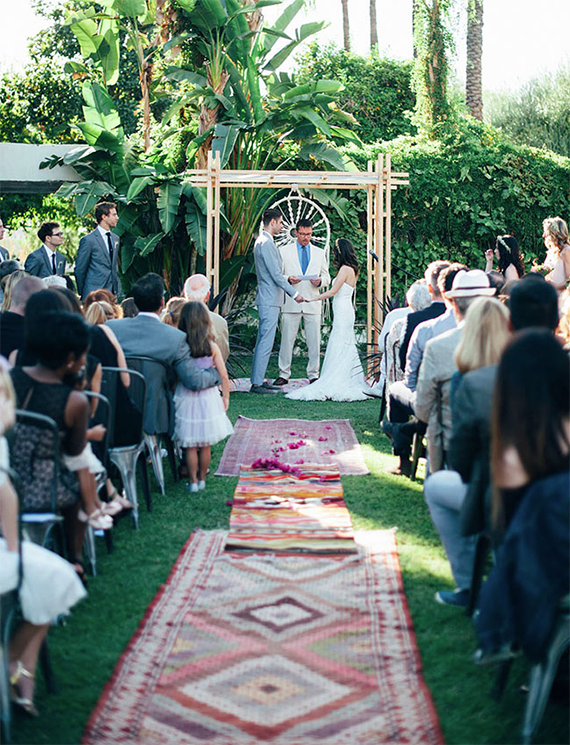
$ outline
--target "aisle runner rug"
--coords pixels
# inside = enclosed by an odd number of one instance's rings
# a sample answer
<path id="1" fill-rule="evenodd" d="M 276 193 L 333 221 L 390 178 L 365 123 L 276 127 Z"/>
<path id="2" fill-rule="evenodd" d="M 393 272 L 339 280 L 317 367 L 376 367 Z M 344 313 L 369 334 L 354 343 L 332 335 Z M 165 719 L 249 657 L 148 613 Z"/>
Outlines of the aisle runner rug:
<path id="1" fill-rule="evenodd" d="M 236 378 L 231 380 L 230 381 L 230 392 L 249 392 L 251 385 L 251 380 L 248 378 Z M 302 378 L 300 379 L 290 379 L 288 383 L 280 388 L 284 394 L 309 384 L 309 378 Z M 272 380 L 267 381 L 272 383 Z"/>
<path id="2" fill-rule="evenodd" d="M 295 473 L 285 473 L 280 470 L 257 470 L 243 466 L 235 492 L 230 519 L 230 529 L 226 549 L 250 549 L 276 551 L 309 551 L 315 553 L 339 553 L 356 552 L 352 522 L 344 501 L 340 475 L 336 466 L 304 465 Z"/>
<path id="3" fill-rule="evenodd" d="M 349 420 L 345 419 L 314 421 L 295 419 L 252 420 L 240 415 L 235 425 L 233 433 L 226 444 L 216 475 L 221 476 L 238 476 L 242 465 L 249 466 L 258 459 L 275 457 L 281 462 L 293 465 L 307 463 L 316 463 L 336 465 L 342 475 L 365 475 L 369 473 L 364 461 L 358 441 Z"/>
<path id="4" fill-rule="evenodd" d="M 437 745 L 443 742 L 431 698 L 422 678 L 418 652 L 402 586 L 394 535 L 388 531 L 363 534 L 360 556 L 329 557 L 234 554 L 223 552 L 224 532 L 196 533 L 184 548 L 167 583 L 156 597 L 119 663 L 86 728 L 83 743 L 90 745 L 108 743 L 206 745 L 376 745 L 383 743 L 411 743 Z"/>

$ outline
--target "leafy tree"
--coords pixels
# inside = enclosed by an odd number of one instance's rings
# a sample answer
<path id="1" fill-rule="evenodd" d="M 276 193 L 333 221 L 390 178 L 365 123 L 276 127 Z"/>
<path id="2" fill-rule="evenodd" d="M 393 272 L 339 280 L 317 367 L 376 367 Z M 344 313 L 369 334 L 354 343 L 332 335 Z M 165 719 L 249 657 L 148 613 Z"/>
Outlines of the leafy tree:
<path id="1" fill-rule="evenodd" d="M 486 117 L 488 121 L 519 142 L 539 148 L 546 148 L 565 156 L 570 156 L 570 65 L 565 65 L 553 74 L 548 74 L 530 81 L 518 91 L 490 95 L 486 100 Z"/>
<path id="2" fill-rule="evenodd" d="M 322 47 L 316 42 L 312 42 L 304 53 L 297 59 L 296 74 L 300 82 L 330 78 L 343 83 L 344 88 L 335 96 L 338 106 L 355 117 L 357 123 L 352 125 L 363 141 L 370 142 L 392 139 L 402 134 L 413 133 L 415 129 L 410 120 L 415 101 L 411 86 L 412 63 L 379 58 L 375 53 L 366 58 L 347 52 L 332 44 Z"/>
<path id="3" fill-rule="evenodd" d="M 423 132 L 433 139 L 445 127 L 452 113 L 447 94 L 448 76 L 448 52 L 452 44 L 452 35 L 447 25 L 449 10 L 453 0 L 417 0 L 415 7 L 414 24 L 414 42 L 416 53 L 413 82 L 416 95 L 416 119 Z"/>

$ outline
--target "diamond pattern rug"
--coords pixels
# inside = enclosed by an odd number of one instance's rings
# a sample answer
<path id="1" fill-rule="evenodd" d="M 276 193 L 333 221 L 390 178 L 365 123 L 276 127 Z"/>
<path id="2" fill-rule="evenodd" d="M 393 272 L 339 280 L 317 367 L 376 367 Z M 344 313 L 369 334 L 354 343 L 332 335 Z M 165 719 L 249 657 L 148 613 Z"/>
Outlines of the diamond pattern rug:
<path id="1" fill-rule="evenodd" d="M 360 446 L 349 420 L 345 419 L 313 421 L 298 419 L 253 420 L 240 415 L 235 425 L 233 433 L 226 444 L 215 476 L 238 476 L 240 471 L 240 466 L 249 466 L 258 459 L 276 457 L 282 462 L 292 465 L 306 463 L 334 465 L 339 469 L 341 475 L 365 475 L 369 473 L 363 458 Z"/>
<path id="2" fill-rule="evenodd" d="M 292 472 L 284 472 L 280 469 L 268 470 L 242 467 L 239 480 L 235 490 L 230 521 L 230 528 L 226 548 L 278 551 L 310 551 L 316 553 L 339 553 L 356 552 L 352 522 L 344 500 L 340 475 L 336 466 L 310 465 L 306 464 Z"/>
<path id="3" fill-rule="evenodd" d="M 420 661 L 402 587 L 394 534 L 388 530 L 357 535 L 360 555 L 328 557 L 224 553 L 225 532 L 197 532 L 185 546 L 167 582 L 149 608 L 141 626 L 125 652 L 88 723 L 82 743 L 89 745 L 108 743 L 206 745 L 376 745 L 383 743 L 411 743 L 437 745 L 443 742 L 431 698 L 422 679 Z"/>

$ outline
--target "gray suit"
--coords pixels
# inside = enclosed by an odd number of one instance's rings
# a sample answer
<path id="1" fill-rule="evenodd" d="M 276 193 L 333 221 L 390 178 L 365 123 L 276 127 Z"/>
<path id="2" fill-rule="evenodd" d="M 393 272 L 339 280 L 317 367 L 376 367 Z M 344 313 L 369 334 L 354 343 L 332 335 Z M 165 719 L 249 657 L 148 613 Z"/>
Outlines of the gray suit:
<path id="1" fill-rule="evenodd" d="M 191 356 L 185 334 L 174 327 L 161 323 L 159 319 L 139 314 L 137 317 L 111 321 L 107 324 L 115 334 L 126 356 L 146 356 L 160 361 L 171 367 L 184 386 L 192 390 L 201 390 L 217 385 L 221 380 L 215 368 L 200 370 Z M 153 377 L 146 375 L 147 383 L 146 408 L 144 430 L 150 434 L 172 432 L 173 426 L 173 408 L 172 391 L 165 392 L 163 385 L 163 376 L 161 370 Z"/>
<path id="2" fill-rule="evenodd" d="M 83 300 L 92 291 L 100 289 L 107 289 L 117 295 L 122 291 L 118 273 L 119 236 L 111 232 L 111 238 L 113 245 L 113 261 L 111 266 L 108 246 L 100 231 L 98 227 L 80 240 L 75 266 L 75 274 L 78 291 Z"/>
<path id="3" fill-rule="evenodd" d="M 259 316 L 259 325 L 252 366 L 251 381 L 252 385 L 263 385 L 266 370 L 273 347 L 280 309 L 285 303 L 285 294 L 294 297 L 298 291 L 287 281 L 283 274 L 283 259 L 270 233 L 263 231 L 256 241 L 254 248 L 254 257 L 258 284 L 255 302 L 258 308 Z"/>
<path id="4" fill-rule="evenodd" d="M 9 260 L 9 251 L 3 247 L 1 245 L 0 248 L 0 262 L 4 261 Z"/>
<path id="5" fill-rule="evenodd" d="M 26 272 L 36 277 L 43 278 L 54 275 L 52 264 L 43 245 L 39 248 L 27 256 L 24 267 Z M 55 251 L 56 269 L 56 276 L 63 276 L 65 273 L 66 258 L 62 253 Z"/>

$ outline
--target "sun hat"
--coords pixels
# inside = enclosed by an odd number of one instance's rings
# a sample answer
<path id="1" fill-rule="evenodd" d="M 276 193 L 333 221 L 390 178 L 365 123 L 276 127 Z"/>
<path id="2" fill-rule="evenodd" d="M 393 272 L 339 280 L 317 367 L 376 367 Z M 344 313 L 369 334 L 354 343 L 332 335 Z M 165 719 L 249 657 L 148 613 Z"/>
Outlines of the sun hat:
<path id="1" fill-rule="evenodd" d="M 448 298 L 454 298 L 480 296 L 493 296 L 496 290 L 490 286 L 489 279 L 484 270 L 476 269 L 468 271 L 462 270 L 454 278 L 451 291 L 444 294 Z"/>

